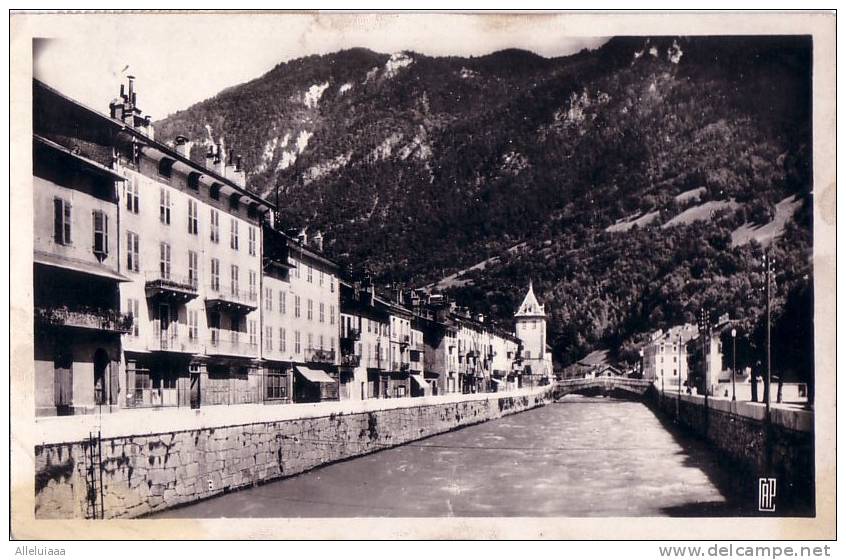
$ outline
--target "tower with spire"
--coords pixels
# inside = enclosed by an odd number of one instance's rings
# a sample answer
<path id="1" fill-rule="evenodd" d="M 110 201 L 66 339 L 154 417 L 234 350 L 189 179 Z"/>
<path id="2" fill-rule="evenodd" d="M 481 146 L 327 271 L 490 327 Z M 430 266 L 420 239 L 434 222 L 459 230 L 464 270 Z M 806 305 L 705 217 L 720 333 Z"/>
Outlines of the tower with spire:
<path id="1" fill-rule="evenodd" d="M 542 377 L 550 377 L 552 373 L 552 364 L 551 353 L 547 352 L 546 337 L 546 317 L 544 306 L 538 302 L 534 292 L 531 280 L 527 292 L 515 315 L 516 336 L 521 340 L 524 371 L 527 365 L 533 376 Z"/>

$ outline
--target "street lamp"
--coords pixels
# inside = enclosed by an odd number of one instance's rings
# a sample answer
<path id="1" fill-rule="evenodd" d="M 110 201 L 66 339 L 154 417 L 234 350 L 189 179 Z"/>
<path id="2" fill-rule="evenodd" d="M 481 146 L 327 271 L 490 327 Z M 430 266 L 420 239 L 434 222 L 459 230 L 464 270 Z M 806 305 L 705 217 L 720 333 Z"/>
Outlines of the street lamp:
<path id="1" fill-rule="evenodd" d="M 733 345 L 733 357 L 732 380 L 732 401 L 736 401 L 735 381 L 736 373 L 736 336 L 737 332 L 735 328 L 732 328 L 731 333 Z"/>

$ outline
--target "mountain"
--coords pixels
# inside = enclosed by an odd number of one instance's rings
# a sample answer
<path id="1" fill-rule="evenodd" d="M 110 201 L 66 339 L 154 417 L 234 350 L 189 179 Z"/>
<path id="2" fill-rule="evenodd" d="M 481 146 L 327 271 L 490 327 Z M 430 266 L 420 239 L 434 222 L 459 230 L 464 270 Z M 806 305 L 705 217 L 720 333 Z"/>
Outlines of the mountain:
<path id="1" fill-rule="evenodd" d="M 191 156 L 200 162 L 210 142 L 243 155 L 251 188 L 279 204 L 284 224 L 324 231 L 328 253 L 357 269 L 367 268 L 379 282 L 421 286 L 466 269 L 447 290 L 460 301 L 507 321 L 530 276 L 552 314 L 550 332 L 557 359 L 566 365 L 600 344 L 615 348 L 619 359 L 634 361 L 633 348 L 648 330 L 694 319 L 701 306 L 742 319 L 742 330 L 751 337 L 749 362 L 760 357 L 762 303 L 758 268 L 763 245 L 772 243 L 779 262 L 774 316 L 804 318 L 779 334 L 799 340 L 781 362 L 788 371 L 801 376 L 810 353 L 811 311 L 801 309 L 811 293 L 811 128 L 811 39 L 806 37 L 618 37 L 593 50 L 553 59 L 513 48 L 479 57 L 434 58 L 413 52 L 382 54 L 360 48 L 281 63 L 262 77 L 231 89 L 156 123 L 158 137 L 169 140 L 181 133 L 195 140 Z"/>

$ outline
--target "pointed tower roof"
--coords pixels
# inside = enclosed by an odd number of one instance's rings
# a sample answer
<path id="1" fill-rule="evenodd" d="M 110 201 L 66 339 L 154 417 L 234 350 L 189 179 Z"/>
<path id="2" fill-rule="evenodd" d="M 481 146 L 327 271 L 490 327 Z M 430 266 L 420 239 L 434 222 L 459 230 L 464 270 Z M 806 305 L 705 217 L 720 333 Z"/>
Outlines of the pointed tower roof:
<path id="1" fill-rule="evenodd" d="M 544 306 L 539 303 L 534 293 L 532 283 L 530 280 L 528 291 L 522 303 L 515 314 L 515 317 L 545 317 Z"/>

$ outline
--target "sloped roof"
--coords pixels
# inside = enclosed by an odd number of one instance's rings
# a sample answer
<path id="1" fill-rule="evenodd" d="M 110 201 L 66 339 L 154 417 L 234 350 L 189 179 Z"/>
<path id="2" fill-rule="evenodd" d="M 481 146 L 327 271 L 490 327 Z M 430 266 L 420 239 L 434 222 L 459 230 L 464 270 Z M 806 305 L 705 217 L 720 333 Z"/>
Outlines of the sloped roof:
<path id="1" fill-rule="evenodd" d="M 539 303 L 534 293 L 531 281 L 530 280 L 528 291 L 515 316 L 516 317 L 545 317 L 544 306 Z"/>

